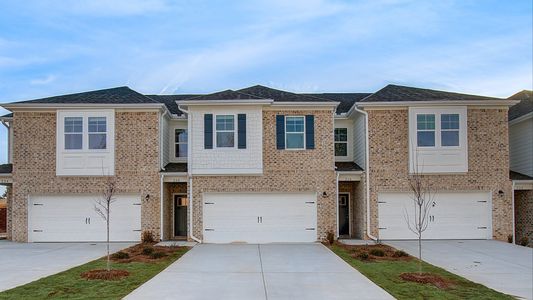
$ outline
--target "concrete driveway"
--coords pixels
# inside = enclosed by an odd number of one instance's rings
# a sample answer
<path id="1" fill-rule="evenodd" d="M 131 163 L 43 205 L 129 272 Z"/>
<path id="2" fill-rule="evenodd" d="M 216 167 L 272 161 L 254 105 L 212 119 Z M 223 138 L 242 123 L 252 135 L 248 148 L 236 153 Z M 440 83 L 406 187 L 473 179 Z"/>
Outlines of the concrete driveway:
<path id="1" fill-rule="evenodd" d="M 366 278 L 321 244 L 267 244 L 263 245 L 241 244 L 218 245 L 210 244 L 201 244 L 196 246 L 175 263 L 130 294 L 126 299 L 199 299 L 366 299 L 393 299 L 390 295 Z"/>
<path id="2" fill-rule="evenodd" d="M 16 243 L 4 240 L 0 240 L 0 291 L 10 289 L 36 280 L 71 268 L 85 263 L 103 256 L 106 254 L 106 243 Z M 132 245 L 131 243 L 112 243 L 110 249 L 114 252 Z"/>
<path id="3" fill-rule="evenodd" d="M 440 241 L 434 240 L 432 241 L 424 241 L 422 247 L 423 251 L 422 256 L 424 261 L 443 268 L 454 273 L 498 291 L 527 299 L 533 299 L 533 249 L 493 240 L 452 240 Z M 418 256 L 418 241 L 387 241 L 386 244 L 405 251 L 414 256 Z"/>

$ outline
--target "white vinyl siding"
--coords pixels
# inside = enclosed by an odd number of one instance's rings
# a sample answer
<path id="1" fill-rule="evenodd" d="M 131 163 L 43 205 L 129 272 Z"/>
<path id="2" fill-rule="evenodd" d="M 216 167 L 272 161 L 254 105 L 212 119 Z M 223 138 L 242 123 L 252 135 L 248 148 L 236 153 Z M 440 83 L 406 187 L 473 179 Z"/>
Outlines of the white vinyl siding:
<path id="1" fill-rule="evenodd" d="M 162 136 L 161 154 L 162 156 L 162 167 L 166 166 L 171 160 L 170 158 L 172 149 L 170 133 L 170 122 L 167 116 L 165 116 L 162 120 L 162 126 L 161 124 L 162 130 L 161 132 Z"/>
<path id="2" fill-rule="evenodd" d="M 56 123 L 56 175 L 61 176 L 110 176 L 114 175 L 114 155 L 115 151 L 114 146 L 114 128 L 115 114 L 113 109 L 103 109 L 101 110 L 58 110 Z"/>
<path id="3" fill-rule="evenodd" d="M 181 162 L 187 162 L 187 156 L 183 157 L 176 157 L 175 153 L 176 147 L 175 140 L 175 136 L 176 130 L 187 130 L 187 120 L 170 120 L 168 127 L 167 133 L 165 135 L 167 142 L 166 150 L 168 157 L 168 162 L 172 162 L 176 163 Z M 188 141 L 191 138 L 187 132 L 187 137 Z"/>
<path id="4" fill-rule="evenodd" d="M 410 107 L 409 110 L 409 166 L 410 172 L 431 173 L 463 173 L 468 171 L 467 117 L 467 108 L 463 106 L 461 107 Z"/>
<path id="5" fill-rule="evenodd" d="M 366 169 L 366 161 L 365 157 L 366 147 L 366 139 L 365 116 L 361 113 L 357 113 L 354 120 L 354 128 L 352 136 L 353 136 L 354 151 L 353 156 L 354 162 L 360 166 L 364 169 Z"/>
<path id="6" fill-rule="evenodd" d="M 335 156 L 335 161 L 353 161 L 354 159 L 354 124 L 353 120 L 345 119 L 335 119 L 334 124 L 335 129 L 344 128 L 346 128 L 347 134 L 346 136 L 347 140 L 346 139 L 347 151 L 346 156 Z"/>
<path id="7" fill-rule="evenodd" d="M 527 119 L 516 123 L 511 122 L 509 126 L 509 139 L 510 161 L 510 166 L 511 170 L 533 177 L 533 137 L 532 139 L 533 131 L 533 116 Z"/>

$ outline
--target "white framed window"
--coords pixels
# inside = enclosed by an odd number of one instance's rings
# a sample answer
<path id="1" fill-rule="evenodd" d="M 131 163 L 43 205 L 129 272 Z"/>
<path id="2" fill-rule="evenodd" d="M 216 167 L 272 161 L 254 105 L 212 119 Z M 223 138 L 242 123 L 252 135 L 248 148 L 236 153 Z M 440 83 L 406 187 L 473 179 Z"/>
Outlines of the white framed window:
<path id="1" fill-rule="evenodd" d="M 285 129 L 286 149 L 290 149 L 297 150 L 305 149 L 305 116 L 286 116 L 285 121 Z"/>
<path id="2" fill-rule="evenodd" d="M 413 172 L 417 171 L 421 173 L 463 173 L 468 171 L 467 116 L 467 107 L 463 106 L 450 106 L 446 107 L 409 107 L 409 133 L 410 171 Z"/>
<path id="3" fill-rule="evenodd" d="M 83 149 L 83 117 L 64 117 L 64 150 L 79 150 Z"/>
<path id="4" fill-rule="evenodd" d="M 416 114 L 417 130 L 417 147 L 435 147 L 435 114 Z"/>
<path id="5" fill-rule="evenodd" d="M 233 115 L 216 115 L 215 120 L 216 142 L 216 148 L 235 148 L 235 116 Z"/>
<path id="6" fill-rule="evenodd" d="M 175 146 L 174 148 L 175 158 L 187 158 L 188 150 L 187 139 L 188 141 L 188 134 L 186 129 L 180 129 L 178 128 L 174 130 L 174 142 Z"/>
<path id="7" fill-rule="evenodd" d="M 348 155 L 348 129 L 346 128 L 335 128 L 334 130 L 335 152 L 335 156 L 337 156 L 344 157 Z"/>
<path id="8" fill-rule="evenodd" d="M 441 114 L 441 147 L 457 147 L 460 145 L 459 138 L 459 132 L 460 128 L 459 119 L 459 114 Z"/>
<path id="9" fill-rule="evenodd" d="M 88 117 L 88 148 L 91 150 L 102 150 L 107 148 L 107 121 L 106 117 Z"/>

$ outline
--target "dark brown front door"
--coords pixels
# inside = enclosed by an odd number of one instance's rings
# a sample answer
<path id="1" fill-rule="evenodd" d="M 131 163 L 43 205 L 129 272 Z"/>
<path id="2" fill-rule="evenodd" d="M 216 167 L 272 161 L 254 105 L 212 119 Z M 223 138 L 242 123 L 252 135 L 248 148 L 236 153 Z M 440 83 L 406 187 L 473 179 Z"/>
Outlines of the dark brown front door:
<path id="1" fill-rule="evenodd" d="M 339 235 L 342 236 L 348 236 L 349 234 L 349 194 L 341 194 L 340 192 L 339 197 L 339 210 L 338 208 L 339 216 L 338 214 L 339 222 Z"/>
<path id="2" fill-rule="evenodd" d="M 179 237 L 183 237 L 187 236 L 187 204 L 188 200 L 186 195 L 174 195 L 174 236 Z"/>

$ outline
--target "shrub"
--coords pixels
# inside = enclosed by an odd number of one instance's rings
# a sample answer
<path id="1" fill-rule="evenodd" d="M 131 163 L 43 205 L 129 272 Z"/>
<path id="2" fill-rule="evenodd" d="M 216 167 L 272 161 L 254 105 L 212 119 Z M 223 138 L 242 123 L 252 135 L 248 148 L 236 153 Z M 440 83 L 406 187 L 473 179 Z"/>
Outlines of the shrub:
<path id="1" fill-rule="evenodd" d="M 363 252 L 359 254 L 358 257 L 361 260 L 368 260 L 369 258 L 369 257 L 368 253 L 364 252 Z"/>
<path id="2" fill-rule="evenodd" d="M 326 238 L 327 242 L 331 245 L 334 243 L 334 239 L 335 237 L 333 232 L 332 231 L 328 231 L 327 234 Z"/>
<path id="3" fill-rule="evenodd" d="M 509 234 L 507 238 L 508 243 L 513 243 L 513 235 L 511 234 Z"/>
<path id="4" fill-rule="evenodd" d="M 144 248 L 143 246 L 142 253 L 144 255 L 150 255 L 154 252 L 154 248 L 150 246 L 145 246 Z"/>
<path id="5" fill-rule="evenodd" d="M 527 246 L 529 242 L 529 241 L 528 237 L 525 237 L 525 236 L 521 238 L 519 242 L 520 245 L 523 246 Z"/>
<path id="6" fill-rule="evenodd" d="M 112 258 L 115 259 L 125 259 L 129 258 L 129 254 L 125 252 L 121 251 L 117 252 L 111 255 Z"/>
<path id="7" fill-rule="evenodd" d="M 166 256 L 166 254 L 162 252 L 154 252 L 150 254 L 150 258 L 155 259 L 161 258 Z"/>
<path id="8" fill-rule="evenodd" d="M 141 237 L 142 244 L 143 243 L 151 243 L 155 242 L 155 240 L 152 232 L 150 231 L 143 231 Z"/>
<path id="9" fill-rule="evenodd" d="M 371 255 L 381 257 L 385 256 L 385 254 L 383 250 L 379 249 L 372 249 L 370 252 Z"/>
<path id="10" fill-rule="evenodd" d="M 408 255 L 407 253 L 401 250 L 396 250 L 393 255 L 393 257 L 407 257 Z"/>

